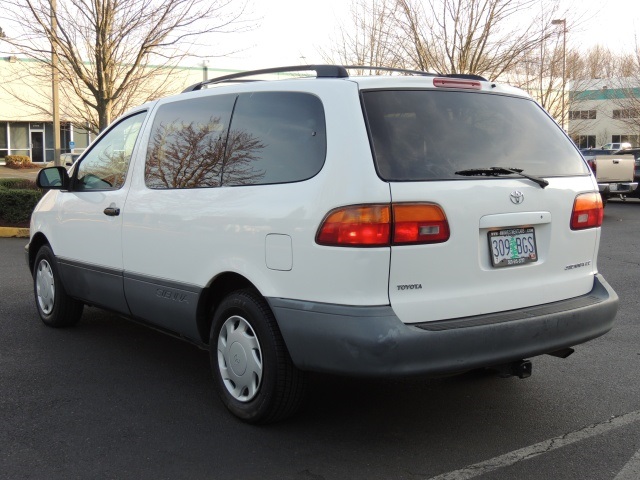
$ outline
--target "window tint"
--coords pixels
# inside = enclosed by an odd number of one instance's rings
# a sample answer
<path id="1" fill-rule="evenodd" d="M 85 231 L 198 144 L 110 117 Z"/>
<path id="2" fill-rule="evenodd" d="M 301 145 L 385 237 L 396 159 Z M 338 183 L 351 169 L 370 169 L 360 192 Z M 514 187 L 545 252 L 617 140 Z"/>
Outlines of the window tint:
<path id="1" fill-rule="evenodd" d="M 132 152 L 146 112 L 140 112 L 121 121 L 110 129 L 89 151 L 78 166 L 74 189 L 79 190 L 113 190 L 118 189 L 124 184 Z"/>
<path id="2" fill-rule="evenodd" d="M 326 136 L 324 110 L 320 99 L 310 94 L 295 92 L 256 92 L 239 96 L 233 116 L 223 176 L 223 185 L 269 184 L 301 181 L 312 177 L 318 173 L 322 167 L 326 153 Z"/>
<path id="3" fill-rule="evenodd" d="M 543 176 L 584 174 L 588 173 L 579 153 L 561 130 L 538 105 L 528 99 L 488 94 L 465 92 L 408 90 L 404 91 L 371 91 L 362 93 L 379 174 L 384 180 L 411 181 L 442 179 L 461 179 L 454 172 L 466 169 L 498 166 L 523 169 L 526 173 Z"/>
<path id="4" fill-rule="evenodd" d="M 225 142 L 230 118 L 236 95 L 220 95 L 173 102 L 160 106 L 153 122 L 147 154 L 145 173 L 145 183 L 150 188 L 161 189 L 219 187 L 224 161 Z"/>

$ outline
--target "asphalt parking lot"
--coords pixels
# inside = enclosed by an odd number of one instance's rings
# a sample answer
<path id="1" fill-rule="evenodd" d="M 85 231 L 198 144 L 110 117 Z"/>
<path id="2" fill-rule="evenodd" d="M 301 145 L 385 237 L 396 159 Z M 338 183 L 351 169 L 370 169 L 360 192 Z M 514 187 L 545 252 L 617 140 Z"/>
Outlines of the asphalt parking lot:
<path id="1" fill-rule="evenodd" d="M 0 238 L 0 426 L 0 479 L 148 479 L 452 479 L 535 479 L 628 480 L 640 478 L 640 223 L 640 201 L 612 201 L 606 206 L 598 268 L 622 298 L 615 328 L 603 337 L 576 348 L 576 353 L 564 360 L 546 356 L 533 359 L 533 377 L 501 379 L 481 372 L 435 379 L 364 380 L 312 374 L 306 405 L 297 417 L 280 424 L 263 427 L 247 426 L 229 415 L 216 398 L 210 377 L 207 353 L 188 344 L 96 309 L 88 308 L 78 328 L 55 330 L 42 325 L 33 305 L 31 280 L 22 253 L 26 239 Z"/>

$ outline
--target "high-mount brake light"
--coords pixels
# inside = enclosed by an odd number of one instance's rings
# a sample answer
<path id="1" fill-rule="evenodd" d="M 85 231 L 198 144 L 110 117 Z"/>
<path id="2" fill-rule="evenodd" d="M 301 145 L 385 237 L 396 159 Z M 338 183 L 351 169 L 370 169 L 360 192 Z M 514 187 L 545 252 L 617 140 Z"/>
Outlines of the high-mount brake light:
<path id="1" fill-rule="evenodd" d="M 580 230 L 599 227 L 602 225 L 604 212 L 602 201 L 600 194 L 596 192 L 579 194 L 575 199 L 571 219 L 570 226 L 572 230 Z"/>
<path id="2" fill-rule="evenodd" d="M 426 203 L 388 204 L 361 205 L 342 207 L 331 211 L 325 218 L 320 227 L 316 236 L 316 242 L 321 245 L 330 246 L 359 247 L 377 247 L 395 245 L 408 245 L 442 243 L 449 239 L 450 233 L 448 222 L 443 210 L 438 205 Z"/>
<path id="3" fill-rule="evenodd" d="M 480 81 L 474 80 L 461 79 L 449 78 L 434 78 L 433 83 L 434 87 L 445 88 L 471 89 L 476 90 L 480 90 L 482 87 Z"/>
<path id="4" fill-rule="evenodd" d="M 441 207 L 435 204 L 419 203 L 414 204 L 393 204 L 393 236 L 392 241 L 394 245 L 411 244 L 441 243 L 445 242 L 449 239 L 450 233 L 448 222 L 445 214 Z"/>

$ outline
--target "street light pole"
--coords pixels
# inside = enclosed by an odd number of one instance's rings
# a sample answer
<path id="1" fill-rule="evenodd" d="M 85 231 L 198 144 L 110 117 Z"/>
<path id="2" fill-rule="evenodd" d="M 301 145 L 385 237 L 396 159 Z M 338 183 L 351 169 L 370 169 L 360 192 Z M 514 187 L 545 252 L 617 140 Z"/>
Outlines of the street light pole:
<path id="1" fill-rule="evenodd" d="M 565 110 L 566 70 L 566 19 L 557 19 L 550 22 L 554 25 L 562 25 L 563 29 L 563 41 L 562 80 L 562 117 L 561 124 L 564 130 L 565 126 Z"/>

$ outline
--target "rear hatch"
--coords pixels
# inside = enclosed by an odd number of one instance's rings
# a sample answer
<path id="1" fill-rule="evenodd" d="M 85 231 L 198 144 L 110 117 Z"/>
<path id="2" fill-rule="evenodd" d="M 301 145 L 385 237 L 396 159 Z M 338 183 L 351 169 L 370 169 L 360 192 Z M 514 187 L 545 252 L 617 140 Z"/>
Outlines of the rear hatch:
<path id="1" fill-rule="evenodd" d="M 397 225 L 404 220 L 401 206 L 424 205 L 441 212 L 442 218 L 434 223 L 413 225 L 420 233 L 403 244 L 392 242 L 389 287 L 390 304 L 404 323 L 426 322 L 505 311 L 558 301 L 588 293 L 593 285 L 602 213 L 593 178 L 578 151 L 562 131 L 538 105 L 529 98 L 476 90 L 431 88 L 406 90 L 380 89 L 363 91 L 362 96 L 378 173 L 389 184 Z"/>

